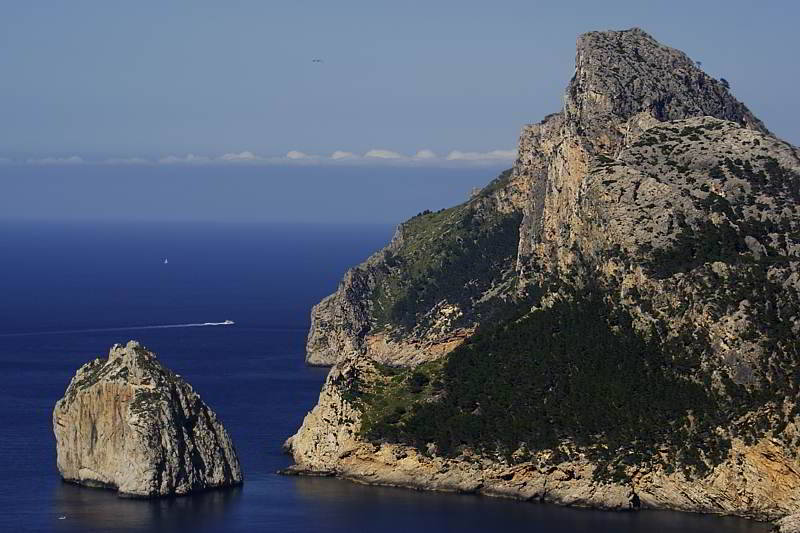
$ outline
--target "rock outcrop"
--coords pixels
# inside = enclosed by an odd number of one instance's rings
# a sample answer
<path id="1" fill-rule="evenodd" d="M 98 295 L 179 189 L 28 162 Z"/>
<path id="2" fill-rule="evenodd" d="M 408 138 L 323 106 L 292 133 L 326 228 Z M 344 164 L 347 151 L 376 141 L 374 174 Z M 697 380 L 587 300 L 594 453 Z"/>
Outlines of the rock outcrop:
<path id="1" fill-rule="evenodd" d="M 400 225 L 387 246 L 371 256 L 362 264 L 347 271 L 336 292 L 324 299 L 312 308 L 311 321 L 314 325 L 309 332 L 306 349 L 306 363 L 315 366 L 331 366 L 340 357 L 354 356 L 364 350 L 365 338 L 370 328 L 370 310 L 371 302 L 363 297 L 375 290 L 386 257 L 403 244 L 403 229 Z"/>
<path id="2" fill-rule="evenodd" d="M 327 473 L 365 483 L 460 491 L 608 509 L 658 508 L 737 515 L 771 521 L 800 511 L 800 350 L 800 150 L 776 138 L 729 92 L 727 82 L 711 78 L 683 53 L 660 44 L 640 29 L 587 33 L 578 39 L 575 75 L 567 87 L 564 109 L 522 129 L 516 165 L 463 205 L 436 213 L 423 213 L 400 226 L 404 238 L 360 267 L 313 314 L 309 358 L 317 351 L 334 364 L 315 407 L 285 446 L 295 459 L 294 472 Z M 358 308 L 358 327 L 342 327 L 330 317 L 344 316 Z"/>
<path id="3" fill-rule="evenodd" d="M 231 439 L 215 414 L 185 380 L 162 365 L 154 354 L 132 340 L 125 346 L 113 345 L 107 359 L 98 358 L 82 366 L 71 381 L 63 398 L 57 402 L 53 414 L 53 425 L 57 446 L 57 465 L 62 478 L 66 481 L 88 486 L 116 489 L 121 497 L 151 497 L 187 494 L 194 491 L 242 484 L 242 471 Z"/>

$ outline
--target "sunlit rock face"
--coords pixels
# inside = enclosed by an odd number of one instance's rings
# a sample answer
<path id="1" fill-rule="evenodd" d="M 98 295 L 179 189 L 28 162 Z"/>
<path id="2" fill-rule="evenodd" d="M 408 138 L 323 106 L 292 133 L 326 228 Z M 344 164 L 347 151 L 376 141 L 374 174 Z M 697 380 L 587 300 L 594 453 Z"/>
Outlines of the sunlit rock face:
<path id="1" fill-rule="evenodd" d="M 242 484 L 242 472 L 231 438 L 215 414 L 185 380 L 162 365 L 153 353 L 132 340 L 125 346 L 113 345 L 107 358 L 98 358 L 82 366 L 71 381 L 62 399 L 57 402 L 53 414 L 53 426 L 56 439 L 58 468 L 63 480 L 83 485 L 116 489 L 122 497 L 152 497 L 187 494 L 194 491 Z"/>

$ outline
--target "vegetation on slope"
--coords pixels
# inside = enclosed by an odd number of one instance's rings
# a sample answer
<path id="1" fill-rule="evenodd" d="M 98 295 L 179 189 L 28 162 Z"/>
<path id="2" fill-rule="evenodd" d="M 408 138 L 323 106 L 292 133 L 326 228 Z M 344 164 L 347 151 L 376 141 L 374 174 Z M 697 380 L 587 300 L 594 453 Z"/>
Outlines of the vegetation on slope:
<path id="1" fill-rule="evenodd" d="M 523 306 L 518 316 L 484 328 L 444 359 L 409 369 L 381 368 L 382 378 L 358 396 L 357 403 L 363 412 L 362 435 L 369 440 L 406 443 L 428 453 L 432 443 L 437 454 L 456 455 L 465 448 L 489 454 L 499 453 L 511 462 L 527 460 L 534 451 L 552 450 L 557 455 L 578 447 L 603 467 L 595 472 L 599 478 L 623 478 L 625 465 L 660 462 L 669 471 L 677 465 L 688 474 L 705 472 L 726 457 L 732 435 L 752 441 L 777 424 L 770 420 L 786 396 L 795 397 L 798 391 L 796 351 L 791 355 L 791 331 L 775 331 L 771 348 L 786 355 L 770 363 L 796 369 L 783 379 L 768 379 L 766 386 L 748 389 L 723 376 L 722 386 L 714 387 L 709 372 L 700 369 L 701 353 L 711 350 L 706 337 L 689 334 L 666 341 L 637 332 L 623 307 L 611 304 L 595 290 L 581 296 L 557 301 L 552 307 L 527 313 Z M 738 417 L 769 404 L 775 409 L 744 424 L 734 424 Z M 777 414 L 786 421 L 797 413 Z"/>
<path id="2" fill-rule="evenodd" d="M 460 317 L 461 324 L 465 324 L 485 310 L 485 306 L 473 304 L 495 285 L 513 282 L 514 263 L 519 237 L 520 213 L 505 214 L 489 208 L 481 208 L 475 200 L 455 207 L 434 212 L 424 211 L 403 224 L 403 243 L 396 253 L 386 251 L 384 259 L 385 276 L 372 295 L 373 318 L 376 328 L 395 326 L 408 331 L 418 325 L 426 326 L 425 316 L 437 303 L 444 301 L 468 312 Z M 507 171 L 480 193 L 485 196 L 501 186 L 510 175 Z"/>
<path id="3" fill-rule="evenodd" d="M 765 245 L 764 252 L 770 262 L 784 262 L 792 259 L 785 255 L 786 247 L 772 246 L 769 234 L 782 234 L 784 245 L 788 235 L 796 236 L 795 221 L 786 217 L 776 220 L 765 217 L 749 216 L 742 204 L 733 205 L 727 198 L 706 189 L 708 195 L 697 203 L 705 213 L 718 215 L 718 222 L 711 221 L 711 217 L 689 223 L 684 217 L 678 216 L 677 224 L 679 232 L 673 244 L 669 248 L 653 250 L 652 258 L 646 265 L 652 275 L 658 279 L 663 279 L 678 273 L 684 273 L 706 263 L 720 261 L 726 263 L 759 260 L 751 255 L 745 239 L 749 235 Z M 780 166 L 774 158 L 763 156 L 760 162 L 763 169 L 757 169 L 747 160 L 725 158 L 724 166 L 731 175 L 747 180 L 754 189 L 750 197 L 750 206 L 757 204 L 755 200 L 756 194 L 763 193 L 773 198 L 785 199 L 800 202 L 800 175 Z M 718 165 L 710 169 L 711 176 L 724 181 L 725 175 L 722 167 Z"/>
<path id="4" fill-rule="evenodd" d="M 453 457 L 465 449 L 525 462 L 534 452 L 549 451 L 557 457 L 579 450 L 600 465 L 596 476 L 622 479 L 628 465 L 660 463 L 668 471 L 677 467 L 689 475 L 702 474 L 725 458 L 734 437 L 751 444 L 770 432 L 777 434 L 800 413 L 796 399 L 800 393 L 800 349 L 791 324 L 800 303 L 795 292 L 782 287 L 781 283 L 799 269 L 792 251 L 798 235 L 795 219 L 777 209 L 765 210 L 759 201 L 800 202 L 800 177 L 768 156 L 741 159 L 731 155 L 709 169 L 709 182 L 723 183 L 733 175 L 751 184 L 743 197 L 727 199 L 704 184 L 696 188 L 695 213 L 688 219 L 677 212 L 677 233 L 668 248 L 645 247 L 632 256 L 615 257 L 623 263 L 642 264 L 651 277 L 686 292 L 666 310 L 664 298 L 630 287 L 621 302 L 620 288 L 608 279 L 576 292 L 554 279 L 546 290 L 556 303 L 530 312 L 537 298 L 521 303 L 514 314 L 508 304 L 494 307 L 491 323 L 485 320 L 475 335 L 445 358 L 408 369 L 377 366 L 377 378 L 349 392 L 362 412 L 361 436 L 369 440 L 405 443 L 425 452 Z M 384 321 L 410 328 L 441 298 L 470 310 L 470 302 L 488 289 L 516 250 L 518 217 L 497 215 L 477 219 L 468 203 L 455 208 L 421 215 L 408 222 L 409 237 L 377 302 Z M 736 339 L 755 343 L 749 361 L 721 356 L 707 328 L 681 319 L 691 309 L 710 324 L 744 311 L 747 317 Z M 682 136 L 705 136 L 705 128 L 683 128 Z M 643 138 L 665 153 L 664 138 Z M 634 326 L 631 309 L 649 325 Z M 696 180 L 689 175 L 686 192 Z M 681 174 L 690 170 L 673 163 Z"/>

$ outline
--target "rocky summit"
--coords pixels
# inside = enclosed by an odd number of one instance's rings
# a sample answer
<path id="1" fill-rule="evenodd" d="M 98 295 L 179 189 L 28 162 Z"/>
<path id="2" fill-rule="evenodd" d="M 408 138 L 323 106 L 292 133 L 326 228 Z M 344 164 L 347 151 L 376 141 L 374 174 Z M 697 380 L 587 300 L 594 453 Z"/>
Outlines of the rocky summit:
<path id="1" fill-rule="evenodd" d="M 562 110 L 522 129 L 515 165 L 462 205 L 434 212 L 425 211 L 400 226 L 389 245 L 346 273 L 337 291 L 314 307 L 307 348 L 308 363 L 333 365 L 316 405 L 286 444 L 297 473 L 329 474 L 366 483 L 466 492 L 605 509 L 672 509 L 776 520 L 800 511 L 800 346 L 800 151 L 774 136 L 730 91 L 728 81 L 707 76 L 686 54 L 661 44 L 640 29 L 586 33 L 578 38 L 575 73 L 566 90 Z"/>
<path id="2" fill-rule="evenodd" d="M 231 438 L 214 413 L 186 381 L 163 366 L 152 353 L 133 340 L 125 346 L 113 345 L 107 358 L 98 358 L 82 366 L 71 381 L 63 398 L 57 402 L 53 414 L 53 426 L 57 444 L 57 465 L 63 480 L 84 485 L 116 489 L 121 496 L 150 497 L 187 494 L 194 491 L 242 484 L 242 472 Z"/>

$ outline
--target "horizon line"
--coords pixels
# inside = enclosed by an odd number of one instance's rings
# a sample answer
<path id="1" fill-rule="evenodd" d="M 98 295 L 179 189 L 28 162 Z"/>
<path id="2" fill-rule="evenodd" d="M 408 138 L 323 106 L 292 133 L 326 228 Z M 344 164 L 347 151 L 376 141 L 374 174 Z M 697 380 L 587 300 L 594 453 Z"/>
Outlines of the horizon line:
<path id="1" fill-rule="evenodd" d="M 428 149 L 419 150 L 413 156 L 392 150 L 379 148 L 369 150 L 361 154 L 337 150 L 327 155 L 321 155 L 292 150 L 281 156 L 262 156 L 248 150 L 237 152 L 228 152 L 217 156 L 187 153 L 181 155 L 169 154 L 155 158 L 149 157 L 129 156 L 94 158 L 74 154 L 70 155 L 52 155 L 20 157 L 0 157 L 0 166 L 79 166 L 83 165 L 100 166 L 224 166 L 229 165 L 252 166 L 274 166 L 289 165 L 322 166 L 326 165 L 345 166 L 376 166 L 455 167 L 467 165 L 487 166 L 513 163 L 517 156 L 517 150 L 504 150 L 472 151 L 452 150 L 442 156 Z"/>

